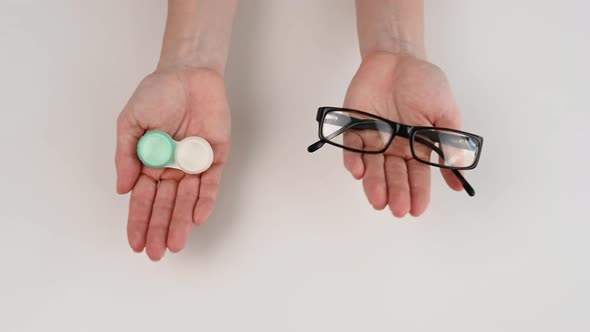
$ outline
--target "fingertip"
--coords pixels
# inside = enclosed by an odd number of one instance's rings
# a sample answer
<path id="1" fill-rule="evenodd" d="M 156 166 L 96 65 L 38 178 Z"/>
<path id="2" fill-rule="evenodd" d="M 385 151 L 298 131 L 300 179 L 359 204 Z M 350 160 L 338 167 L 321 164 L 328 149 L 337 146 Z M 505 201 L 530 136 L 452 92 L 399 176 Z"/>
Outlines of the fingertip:
<path id="1" fill-rule="evenodd" d="M 448 185 L 451 189 L 455 191 L 460 192 L 464 190 L 463 186 L 459 180 L 457 179 L 452 179 L 448 181 L 446 181 Z"/>
<path id="2" fill-rule="evenodd" d="M 444 179 L 448 186 L 455 191 L 462 191 L 463 187 L 460 180 L 455 176 L 451 170 L 445 169 L 441 169 L 441 172 Z"/>
<path id="3" fill-rule="evenodd" d="M 178 253 L 184 249 L 185 245 L 184 244 L 174 243 L 175 242 L 168 244 L 168 249 L 171 253 L 175 254 Z"/>
<path id="4" fill-rule="evenodd" d="M 368 184 L 366 180 L 364 181 L 365 187 L 365 192 L 368 200 L 374 209 L 379 211 L 384 209 L 387 205 L 387 192 L 384 186 L 381 185 L 381 183 L 374 183 L 372 182 Z"/>
<path id="5" fill-rule="evenodd" d="M 145 247 L 145 243 L 138 239 L 130 239 L 129 242 L 129 248 L 130 246 L 132 251 L 138 254 L 142 252 Z"/>
<path id="6" fill-rule="evenodd" d="M 457 181 L 444 181 L 447 183 L 448 187 L 452 189 L 453 191 L 460 192 L 464 190 L 464 189 L 461 183 Z"/>
<path id="7" fill-rule="evenodd" d="M 421 206 L 415 205 L 417 206 L 412 206 L 412 208 L 410 210 L 410 215 L 414 217 L 418 217 L 422 215 L 426 210 L 427 206 L 425 205 L 419 205 Z"/>
<path id="8" fill-rule="evenodd" d="M 414 217 L 418 217 L 424 213 L 427 209 L 430 202 L 430 191 L 425 192 L 411 192 L 411 206 L 409 210 L 410 215 Z"/>
<path id="9" fill-rule="evenodd" d="M 128 228 L 128 242 L 130 247 L 133 251 L 137 253 L 140 253 L 144 250 L 146 242 L 145 235 L 144 233 L 143 235 L 136 231 L 132 231 L 133 233 L 129 230 L 129 226 Z"/>
<path id="10" fill-rule="evenodd" d="M 153 261 L 153 262 L 157 262 L 161 260 L 165 254 L 166 248 L 162 246 L 150 245 L 149 244 L 146 248 L 146 253 L 149 259 Z"/>
<path id="11" fill-rule="evenodd" d="M 381 190 L 381 188 L 376 187 L 376 188 L 368 190 L 367 195 L 368 200 L 375 210 L 381 211 L 382 210 L 387 206 L 387 194 L 385 190 Z"/>
<path id="12" fill-rule="evenodd" d="M 355 179 L 359 180 L 363 177 L 364 171 L 364 165 L 362 160 L 360 156 L 353 156 L 346 154 L 345 153 L 344 162 L 345 168 L 348 170 Z"/>
<path id="13" fill-rule="evenodd" d="M 187 241 L 187 235 L 189 234 L 183 234 L 179 232 L 181 231 L 174 231 L 169 234 L 167 242 L 167 246 L 169 251 L 173 253 L 177 253 L 181 251 L 185 248 Z"/>
<path id="14" fill-rule="evenodd" d="M 400 210 L 394 209 L 391 210 L 391 211 L 394 217 L 399 218 L 399 219 L 404 218 L 407 214 L 407 212 L 404 212 Z"/>
<path id="15" fill-rule="evenodd" d="M 390 210 L 394 216 L 394 217 L 398 218 L 402 218 L 406 216 L 409 212 L 410 210 L 410 206 L 409 202 L 406 202 L 402 199 L 398 199 L 400 200 L 395 200 L 389 203 Z"/>
<path id="16" fill-rule="evenodd" d="M 371 202 L 372 205 L 375 210 L 380 211 L 384 209 L 387 205 L 387 203 L 380 200 L 379 201 Z"/>
<path id="17" fill-rule="evenodd" d="M 140 169 L 138 166 L 136 170 L 128 171 L 121 174 L 117 176 L 116 192 L 120 195 L 128 194 L 133 189 L 139 178 L 140 173 Z"/>
<path id="18" fill-rule="evenodd" d="M 117 175 L 116 192 L 121 195 L 129 193 L 135 185 L 140 175 L 141 167 L 139 163 L 132 160 L 126 161 L 120 161 L 117 165 Z"/>
<path id="19" fill-rule="evenodd" d="M 117 194 L 122 195 L 129 193 L 131 190 L 132 189 L 124 185 L 119 182 L 118 182 L 116 186 L 116 190 Z"/>
<path id="20" fill-rule="evenodd" d="M 351 174 L 355 180 L 361 180 L 363 177 L 363 173 L 362 171 L 358 171 L 354 172 L 350 171 Z"/>
<path id="21" fill-rule="evenodd" d="M 198 213 L 200 214 L 194 216 L 193 220 L 193 224 L 196 226 L 203 226 L 206 222 L 208 218 L 208 215 L 202 214 Z"/>
<path id="22" fill-rule="evenodd" d="M 213 200 L 205 198 L 199 198 L 196 204 L 193 216 L 193 223 L 197 226 L 201 226 L 205 224 L 208 218 L 209 218 L 215 207 L 215 204 Z"/>
<path id="23" fill-rule="evenodd" d="M 183 250 L 184 249 L 184 245 L 178 245 L 170 244 L 168 247 L 168 249 L 171 253 L 176 254 Z"/>
<path id="24" fill-rule="evenodd" d="M 142 247 L 137 247 L 131 246 L 132 251 L 137 254 L 141 254 L 142 253 L 144 248 Z"/>
<path id="25" fill-rule="evenodd" d="M 457 192 L 460 192 L 464 190 L 464 188 L 460 185 L 456 187 L 451 186 L 451 190 L 452 189 Z"/>
<path id="26" fill-rule="evenodd" d="M 361 180 L 364 174 L 364 166 L 361 161 L 359 166 L 358 167 L 358 168 L 353 171 L 351 171 L 351 173 L 356 180 Z"/>

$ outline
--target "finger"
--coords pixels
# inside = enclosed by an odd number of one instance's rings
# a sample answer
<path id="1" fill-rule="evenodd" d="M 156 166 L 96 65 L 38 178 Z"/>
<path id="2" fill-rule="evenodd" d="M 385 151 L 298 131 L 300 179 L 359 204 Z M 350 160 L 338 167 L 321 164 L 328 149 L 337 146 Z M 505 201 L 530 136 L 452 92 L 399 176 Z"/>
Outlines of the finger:
<path id="1" fill-rule="evenodd" d="M 131 247 L 135 252 L 140 252 L 144 249 L 146 241 L 146 235 L 152 210 L 152 206 L 156 192 L 156 182 L 151 178 L 145 175 L 141 175 L 138 180 L 131 195 L 127 229 L 128 240 Z"/>
<path id="2" fill-rule="evenodd" d="M 445 169 L 441 169 L 441 171 L 442 175 L 445 180 L 445 181 L 450 188 L 456 191 L 461 191 L 464 189 L 463 186 L 460 181 L 451 170 Z"/>
<path id="3" fill-rule="evenodd" d="M 459 111 L 454 111 L 446 114 L 438 120 L 435 124 L 436 127 L 455 129 L 461 129 L 461 116 Z M 445 181 L 449 187 L 456 191 L 460 191 L 464 189 L 459 179 L 455 176 L 451 170 L 441 168 L 441 173 Z"/>
<path id="4" fill-rule="evenodd" d="M 193 222 L 197 225 L 203 225 L 209 217 L 215 208 L 216 200 L 219 189 L 223 167 L 223 163 L 215 164 L 201 176 L 201 181 L 197 200 L 193 215 Z"/>
<path id="5" fill-rule="evenodd" d="M 365 173 L 363 177 L 363 185 L 365 193 L 370 203 L 375 209 L 380 210 L 384 209 L 387 205 L 387 191 L 384 167 L 384 154 L 363 154 L 362 158 L 363 158 L 365 166 Z"/>
<path id="6" fill-rule="evenodd" d="M 174 208 L 174 203 L 178 184 L 176 180 L 170 179 L 165 180 L 161 180 L 159 184 L 153 206 L 152 214 L 150 219 L 147 237 L 146 251 L 149 258 L 154 261 L 157 261 L 161 259 L 165 253 L 167 245 L 168 228 L 170 223 L 170 219 Z"/>
<path id="7" fill-rule="evenodd" d="M 410 191 L 407 166 L 405 160 L 399 157 L 391 156 L 385 156 L 385 173 L 387 184 L 388 195 L 389 197 L 388 204 L 394 216 L 400 218 L 405 216 L 410 210 L 411 206 Z"/>
<path id="8" fill-rule="evenodd" d="M 411 205 L 410 214 L 415 217 L 420 216 L 425 211 L 429 204 L 431 192 L 431 175 L 430 166 L 412 159 L 407 162 L 407 166 L 410 190 Z"/>
<path id="9" fill-rule="evenodd" d="M 175 205 L 170 224 L 167 242 L 168 249 L 172 252 L 178 252 L 185 247 L 192 225 L 193 213 L 198 196 L 200 180 L 200 176 L 196 175 L 186 175 L 180 182 L 178 186 Z"/>
<path id="10" fill-rule="evenodd" d="M 365 167 L 362 158 L 362 154 L 357 152 L 351 151 L 344 149 L 343 152 L 343 158 L 344 164 L 346 168 L 357 180 L 362 178 L 365 170 Z M 355 149 L 362 150 L 363 146 L 363 143 L 359 135 L 350 131 L 348 131 L 343 134 L 344 146 L 350 147 Z"/>
<path id="11" fill-rule="evenodd" d="M 115 159 L 117 174 L 117 192 L 120 194 L 128 193 L 134 186 L 139 176 L 141 168 L 140 162 L 137 156 L 136 149 L 139 138 L 143 135 L 144 131 L 132 121 L 124 110 L 119 116 L 117 123 L 117 142 Z"/>
<path id="12" fill-rule="evenodd" d="M 219 144 L 212 147 L 215 153 L 213 165 L 205 172 L 201 174 L 199 192 L 196 205 L 193 214 L 193 222 L 197 225 L 203 225 L 214 210 L 221 180 L 221 178 L 224 166 L 229 154 L 229 144 Z"/>

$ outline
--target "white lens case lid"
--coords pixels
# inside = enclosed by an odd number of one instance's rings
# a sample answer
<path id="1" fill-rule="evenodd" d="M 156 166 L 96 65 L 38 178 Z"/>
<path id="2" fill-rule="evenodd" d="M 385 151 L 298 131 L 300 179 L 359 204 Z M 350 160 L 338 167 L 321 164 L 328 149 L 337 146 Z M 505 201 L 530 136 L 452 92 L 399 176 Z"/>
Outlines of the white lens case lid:
<path id="1" fill-rule="evenodd" d="M 176 143 L 176 145 L 174 161 L 166 167 L 179 169 L 189 174 L 199 174 L 204 172 L 213 164 L 214 154 L 211 146 L 204 138 L 193 136 L 192 137 L 188 137 Z"/>

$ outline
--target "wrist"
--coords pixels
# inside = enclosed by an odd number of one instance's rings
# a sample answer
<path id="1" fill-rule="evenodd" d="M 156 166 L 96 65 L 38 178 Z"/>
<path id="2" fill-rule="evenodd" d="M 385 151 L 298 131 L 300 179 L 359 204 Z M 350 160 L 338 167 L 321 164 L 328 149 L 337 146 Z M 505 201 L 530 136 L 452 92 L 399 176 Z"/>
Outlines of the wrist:
<path id="1" fill-rule="evenodd" d="M 175 69 L 195 69 L 200 68 L 212 70 L 223 76 L 227 55 L 221 50 L 215 49 L 210 46 L 203 45 L 205 39 L 194 36 L 183 37 L 165 40 L 163 46 L 160 58 L 156 70 L 161 71 Z"/>
<path id="2" fill-rule="evenodd" d="M 368 54 L 381 51 L 382 52 L 411 56 L 421 59 L 426 59 L 426 54 L 424 43 L 424 12 L 422 0 L 356 0 L 357 20 L 357 25 L 361 54 L 363 58 Z"/>
<path id="3" fill-rule="evenodd" d="M 391 37 L 380 38 L 369 44 L 365 44 L 361 43 L 361 57 L 364 59 L 372 54 L 379 53 L 388 53 L 403 56 L 410 56 L 422 60 L 426 60 L 426 50 L 423 41 L 410 41 L 409 39 L 398 37 Z"/>
<path id="4" fill-rule="evenodd" d="M 177 0 L 169 0 L 167 21 L 159 64 L 157 70 L 184 68 L 204 68 L 213 70 L 223 76 L 230 45 L 233 20 L 237 6 L 237 0 L 195 0 L 191 1 Z"/>

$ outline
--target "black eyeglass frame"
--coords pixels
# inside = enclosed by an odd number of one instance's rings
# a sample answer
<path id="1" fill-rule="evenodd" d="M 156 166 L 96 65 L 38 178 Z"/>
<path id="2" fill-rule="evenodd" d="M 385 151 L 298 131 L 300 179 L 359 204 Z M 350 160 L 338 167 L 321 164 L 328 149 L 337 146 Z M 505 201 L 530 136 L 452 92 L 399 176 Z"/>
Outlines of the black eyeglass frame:
<path id="1" fill-rule="evenodd" d="M 445 169 L 450 169 L 460 181 L 467 193 L 471 196 L 475 196 L 475 191 L 462 175 L 460 170 L 470 170 L 476 168 L 480 159 L 483 142 L 483 137 L 470 133 L 455 129 L 438 127 L 418 126 L 412 126 L 399 123 L 379 116 L 374 114 L 353 109 L 326 106 L 318 109 L 316 119 L 319 123 L 318 136 L 321 140 L 308 147 L 308 152 L 314 152 L 320 148 L 325 143 L 350 151 L 359 153 L 376 154 L 383 153 L 389 149 L 394 138 L 398 136 L 408 139 L 412 155 L 415 160 L 428 165 Z M 326 118 L 329 113 L 338 111 L 343 112 L 354 113 L 378 120 L 382 121 L 390 126 L 392 130 L 391 136 L 383 149 L 373 151 L 369 151 L 352 148 L 337 143 L 328 138 L 324 137 L 322 131 Z M 439 130 L 463 135 L 473 139 L 477 142 L 478 150 L 474 161 L 471 165 L 462 167 L 442 165 L 426 161 L 417 157 L 413 142 L 417 140 L 416 134 L 420 131 L 425 131 L 428 130 Z M 429 145 L 441 156 L 441 152 L 435 146 L 428 142 L 424 141 L 418 143 Z M 370 130 L 375 128 L 366 128 Z"/>

